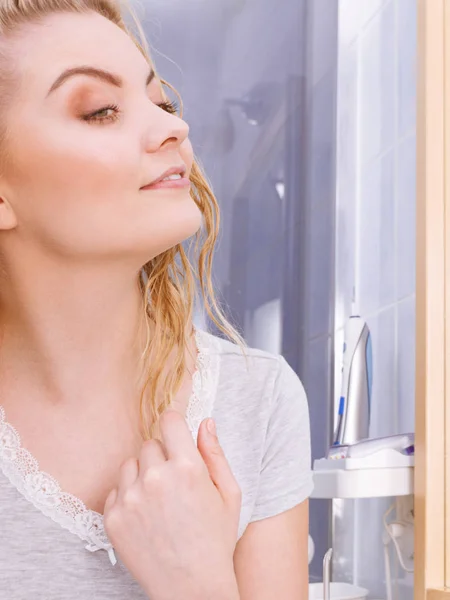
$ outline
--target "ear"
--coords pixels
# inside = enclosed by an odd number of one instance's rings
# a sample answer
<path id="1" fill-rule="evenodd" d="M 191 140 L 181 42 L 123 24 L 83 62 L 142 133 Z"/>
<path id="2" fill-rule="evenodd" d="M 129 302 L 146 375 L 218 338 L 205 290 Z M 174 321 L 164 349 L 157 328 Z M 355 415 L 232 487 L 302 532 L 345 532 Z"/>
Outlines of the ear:
<path id="1" fill-rule="evenodd" d="M 17 225 L 17 218 L 12 206 L 8 201 L 5 196 L 0 195 L 0 231 L 5 230 L 9 230 L 14 229 Z"/>

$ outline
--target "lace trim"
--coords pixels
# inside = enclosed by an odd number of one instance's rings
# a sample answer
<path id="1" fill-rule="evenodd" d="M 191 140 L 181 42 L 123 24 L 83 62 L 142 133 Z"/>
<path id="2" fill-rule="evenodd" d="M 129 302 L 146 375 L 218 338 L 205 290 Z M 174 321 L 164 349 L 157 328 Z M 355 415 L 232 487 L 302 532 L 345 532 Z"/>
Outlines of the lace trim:
<path id="1" fill-rule="evenodd" d="M 113 565 L 117 562 L 112 545 L 108 538 L 104 528 L 103 515 L 86 507 L 82 501 L 73 495 L 62 491 L 57 481 L 50 474 L 40 471 L 38 462 L 29 451 L 22 447 L 20 436 L 16 429 L 6 421 L 6 413 L 0 405 L 0 468 L 13 486 L 32 504 L 45 515 L 89 544 L 84 547 L 91 552 L 103 549 L 108 552 L 110 560 Z M 195 441 L 200 423 L 206 416 L 211 416 L 218 378 L 218 363 L 219 357 L 216 352 L 210 353 L 210 347 L 214 338 L 207 333 L 196 329 L 195 334 L 197 349 L 196 369 L 193 375 L 193 386 L 187 409 L 186 419 Z"/>
<path id="2" fill-rule="evenodd" d="M 215 349 L 215 338 L 211 335 L 203 331 L 195 329 L 195 335 L 197 350 L 196 370 L 193 375 L 193 383 L 192 394 L 186 412 L 186 420 L 196 442 L 198 430 L 202 420 L 212 415 L 213 405 L 217 388 L 219 373 L 219 356 L 218 352 L 210 351 Z"/>

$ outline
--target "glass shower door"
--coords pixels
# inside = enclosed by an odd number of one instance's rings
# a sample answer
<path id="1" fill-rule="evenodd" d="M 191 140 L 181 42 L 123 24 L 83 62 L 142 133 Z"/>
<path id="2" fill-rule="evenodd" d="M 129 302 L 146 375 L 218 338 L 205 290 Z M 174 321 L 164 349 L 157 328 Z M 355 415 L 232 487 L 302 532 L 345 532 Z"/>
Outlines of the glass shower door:
<path id="1" fill-rule="evenodd" d="M 308 394 L 311 418 L 313 459 L 322 457 L 328 448 L 330 437 L 333 361 L 334 269 L 336 53 L 337 43 L 337 3 L 326 0 L 172 0 L 151 1 L 146 8 L 147 19 L 145 27 L 158 69 L 182 94 L 194 148 L 211 181 L 221 209 L 222 231 L 215 262 L 215 284 L 234 322 L 242 332 L 248 344 L 270 352 L 282 353 L 301 378 Z M 322 579 L 322 557 L 328 548 L 330 531 L 329 505 L 327 501 L 311 500 L 311 532 L 317 553 L 310 569 L 312 579 Z"/>

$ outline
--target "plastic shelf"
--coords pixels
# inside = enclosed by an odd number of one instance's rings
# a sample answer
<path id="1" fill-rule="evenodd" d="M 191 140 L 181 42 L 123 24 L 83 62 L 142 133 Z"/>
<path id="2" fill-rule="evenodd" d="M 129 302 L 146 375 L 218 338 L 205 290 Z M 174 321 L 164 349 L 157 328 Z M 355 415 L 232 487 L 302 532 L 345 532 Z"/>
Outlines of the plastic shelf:
<path id="1" fill-rule="evenodd" d="M 313 475 L 315 487 L 311 497 L 327 499 L 338 498 L 363 498 L 388 497 L 409 495 L 414 493 L 414 456 L 405 456 L 386 450 L 370 457 L 358 459 L 321 459 L 315 461 Z"/>

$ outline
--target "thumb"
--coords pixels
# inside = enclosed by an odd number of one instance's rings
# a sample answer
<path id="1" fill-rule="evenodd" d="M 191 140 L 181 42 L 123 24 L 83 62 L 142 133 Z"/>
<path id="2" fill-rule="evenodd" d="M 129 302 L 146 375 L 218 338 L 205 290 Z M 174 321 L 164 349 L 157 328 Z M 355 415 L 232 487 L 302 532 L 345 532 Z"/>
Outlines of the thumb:
<path id="1" fill-rule="evenodd" d="M 109 493 L 106 499 L 104 507 L 104 515 L 106 515 L 110 511 L 114 504 L 116 500 L 118 495 L 118 491 L 117 488 L 113 488 Z"/>
<path id="2" fill-rule="evenodd" d="M 232 508 L 239 510 L 241 502 L 241 491 L 231 469 L 218 439 L 215 424 L 213 419 L 205 419 L 201 424 L 199 430 L 197 443 L 198 449 L 205 463 L 212 481 L 216 486 L 224 501 L 228 505 Z"/>

